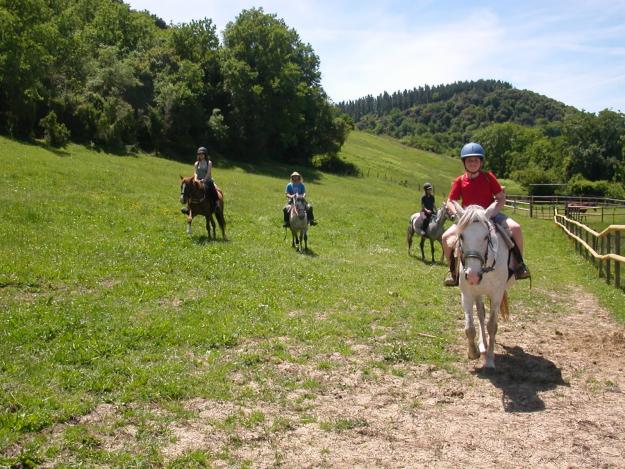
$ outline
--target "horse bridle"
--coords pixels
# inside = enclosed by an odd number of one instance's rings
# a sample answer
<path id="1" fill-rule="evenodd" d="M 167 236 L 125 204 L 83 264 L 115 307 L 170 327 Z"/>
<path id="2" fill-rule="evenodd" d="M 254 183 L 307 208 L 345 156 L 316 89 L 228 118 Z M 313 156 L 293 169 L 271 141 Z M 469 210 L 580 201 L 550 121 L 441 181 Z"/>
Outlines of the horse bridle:
<path id="1" fill-rule="evenodd" d="M 496 261 L 496 257 L 494 257 L 492 266 L 488 267 L 487 265 L 488 261 L 488 255 L 489 247 L 493 248 L 492 231 L 493 226 L 487 225 L 488 231 L 486 252 L 483 254 L 477 251 L 472 250 L 465 252 L 462 247 L 462 235 L 459 236 L 460 258 L 465 271 L 465 279 L 466 277 L 466 259 L 477 259 L 480 263 L 480 270 L 478 274 L 480 281 L 482 280 L 483 274 L 493 271 L 495 269 Z M 477 219 L 474 223 L 480 223 Z"/>
<path id="2" fill-rule="evenodd" d="M 295 215 L 301 218 L 306 214 L 306 208 L 305 203 L 303 198 L 299 197 L 296 196 L 293 201 L 293 210 L 295 210 Z M 298 208 L 298 204 L 302 205 L 301 206 L 302 212 L 300 215 L 300 209 Z"/>

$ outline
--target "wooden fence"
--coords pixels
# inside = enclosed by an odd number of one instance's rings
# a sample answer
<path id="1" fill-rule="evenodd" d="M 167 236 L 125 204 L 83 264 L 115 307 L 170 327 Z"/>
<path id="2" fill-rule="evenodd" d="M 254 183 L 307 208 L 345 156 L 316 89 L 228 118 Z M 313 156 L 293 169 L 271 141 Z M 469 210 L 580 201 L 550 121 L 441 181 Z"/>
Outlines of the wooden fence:
<path id="1" fill-rule="evenodd" d="M 551 219 L 555 216 L 556 212 L 563 213 L 568 217 L 580 221 L 590 220 L 608 223 L 625 218 L 625 200 L 597 197 L 569 196 L 533 196 L 507 195 L 505 206 L 513 212 L 522 212 L 534 218 Z"/>
<path id="2" fill-rule="evenodd" d="M 599 277 L 605 277 L 607 284 L 614 284 L 618 289 L 622 288 L 621 283 L 621 264 L 625 263 L 625 258 L 621 254 L 621 240 L 623 237 L 621 233 L 625 232 L 625 225 L 612 225 L 600 232 L 595 231 L 578 221 L 561 214 L 555 209 L 554 218 L 554 222 L 559 226 L 575 241 L 576 251 L 591 261 L 593 265 L 598 266 Z"/>

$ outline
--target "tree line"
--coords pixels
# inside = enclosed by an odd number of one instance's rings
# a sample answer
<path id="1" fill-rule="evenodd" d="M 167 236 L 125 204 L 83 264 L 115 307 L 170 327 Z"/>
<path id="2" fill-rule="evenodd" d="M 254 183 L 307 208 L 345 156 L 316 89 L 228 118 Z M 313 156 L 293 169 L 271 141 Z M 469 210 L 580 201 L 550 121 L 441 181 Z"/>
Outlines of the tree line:
<path id="1" fill-rule="evenodd" d="M 45 138 L 51 145 L 62 145 L 70 140 L 119 152 L 133 148 L 173 155 L 187 154 L 199 145 L 208 146 L 209 150 L 253 161 L 270 160 L 309 163 L 316 154 L 334 160 L 350 129 L 350 121 L 328 98 L 320 83 L 319 59 L 310 45 L 303 43 L 296 32 L 273 14 L 266 14 L 262 8 L 244 10 L 225 27 L 221 42 L 212 20 L 207 18 L 171 26 L 147 11 L 134 11 L 120 0 L 4 0 L 0 5 L 0 133 L 17 138 Z"/>
<path id="2" fill-rule="evenodd" d="M 559 190 L 577 194 L 601 195 L 625 199 L 625 163 L 624 158 L 625 136 L 625 114 L 606 109 L 596 114 L 582 111 L 531 91 L 514 89 L 509 83 L 492 80 L 479 80 L 430 87 L 426 86 L 390 94 L 386 92 L 375 98 L 368 96 L 352 101 L 339 103 L 340 109 L 353 118 L 357 129 L 399 138 L 404 144 L 425 150 L 457 156 L 459 148 L 465 143 L 472 140 L 482 143 L 487 153 L 486 167 L 493 170 L 498 177 L 515 179 L 527 187 L 530 192 L 546 194 Z M 554 184 L 567 184 L 564 188 Z"/>

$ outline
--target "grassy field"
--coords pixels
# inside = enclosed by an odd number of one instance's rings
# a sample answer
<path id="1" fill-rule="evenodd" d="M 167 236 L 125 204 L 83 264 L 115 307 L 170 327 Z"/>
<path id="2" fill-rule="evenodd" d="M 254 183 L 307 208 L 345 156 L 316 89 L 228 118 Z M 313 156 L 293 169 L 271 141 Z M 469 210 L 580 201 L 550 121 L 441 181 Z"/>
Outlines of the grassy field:
<path id="1" fill-rule="evenodd" d="M 183 401 L 195 398 L 280 404 L 286 390 L 300 389 L 307 394 L 319 392 L 319 382 L 272 375 L 265 363 L 305 363 L 322 371 L 335 365 L 327 358 L 336 353 L 347 356 L 363 344 L 373 348 L 381 358 L 362 365 L 365 374 L 397 373 L 394 363 L 426 363 L 453 371 L 454 363 L 465 359 L 450 352 L 450 345 L 460 338 L 455 324 L 461 313 L 458 290 L 442 288 L 445 266 L 428 264 L 406 254 L 404 235 L 409 215 L 418 209 L 420 192 L 372 174 L 384 172 L 412 182 L 431 180 L 439 203 L 461 167 L 458 160 L 408 149 L 391 140 L 355 132 L 348 141 L 342 154 L 361 168 L 365 177 L 338 177 L 308 169 L 274 166 L 253 167 L 215 160 L 215 179 L 224 191 L 228 241 L 207 241 L 201 220 L 188 238 L 179 202 L 179 176 L 191 173 L 191 165 L 145 155 L 115 156 L 75 146 L 57 152 L 0 138 L 0 400 L 0 466 L 49 464 L 62 466 L 179 467 L 209 464 L 213 455 L 189 454 L 167 461 L 158 449 L 173 436 L 166 430 L 172 419 L 184 419 Z M 625 319 L 623 293 L 605 285 L 551 222 L 517 217 L 525 227 L 528 263 L 534 275 L 532 291 L 527 283 L 515 286 L 511 299 L 517 306 L 538 310 L 553 302 L 551 291 L 579 288 L 593 292 L 621 320 Z M 280 224 L 284 187 L 293 168 L 303 173 L 319 225 L 310 230 L 308 255 L 296 254 Z M 96 433 L 79 418 L 106 402 L 126 409 L 115 425 L 118 429 L 131 422 L 138 429 L 133 447 L 112 449 L 101 442 L 109 427 Z M 309 418 L 303 410 L 300 422 L 272 422 L 270 432 L 294 427 Z M 240 425 L 264 425 L 262 413 L 234 422 Z M 167 416 L 143 414 L 149 404 L 168 409 Z M 332 431 L 351 422 L 319 422 L 320 427 Z M 248 377 L 244 383 L 232 379 L 240 374 Z M 233 426 L 232 416 L 221 423 Z"/>

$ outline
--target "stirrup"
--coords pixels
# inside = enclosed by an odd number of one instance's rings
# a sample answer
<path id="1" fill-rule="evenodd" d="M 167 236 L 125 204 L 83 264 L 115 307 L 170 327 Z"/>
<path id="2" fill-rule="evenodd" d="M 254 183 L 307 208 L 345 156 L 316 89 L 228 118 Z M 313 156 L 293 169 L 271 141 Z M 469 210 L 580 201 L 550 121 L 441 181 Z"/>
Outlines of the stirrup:
<path id="1" fill-rule="evenodd" d="M 315 220 L 311 220 L 309 223 L 310 225 L 315 226 L 317 225 L 317 221 Z"/>
<path id="2" fill-rule="evenodd" d="M 520 263 L 515 269 L 514 274 L 516 280 L 531 278 L 531 275 L 529 271 L 524 263 Z"/>

